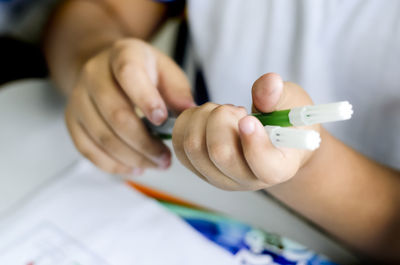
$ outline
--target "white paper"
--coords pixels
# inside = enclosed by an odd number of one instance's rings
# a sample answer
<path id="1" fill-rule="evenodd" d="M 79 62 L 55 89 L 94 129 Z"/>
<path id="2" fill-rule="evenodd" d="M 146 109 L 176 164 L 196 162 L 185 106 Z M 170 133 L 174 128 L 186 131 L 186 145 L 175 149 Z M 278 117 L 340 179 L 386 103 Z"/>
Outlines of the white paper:
<path id="1" fill-rule="evenodd" d="M 235 264 L 233 255 L 206 239 L 178 217 L 169 212 L 155 201 L 143 195 L 117 180 L 92 167 L 89 163 L 81 162 L 75 166 L 62 176 L 32 197 L 24 206 L 0 219 L 0 265 L 134 265 L 211 264 Z"/>

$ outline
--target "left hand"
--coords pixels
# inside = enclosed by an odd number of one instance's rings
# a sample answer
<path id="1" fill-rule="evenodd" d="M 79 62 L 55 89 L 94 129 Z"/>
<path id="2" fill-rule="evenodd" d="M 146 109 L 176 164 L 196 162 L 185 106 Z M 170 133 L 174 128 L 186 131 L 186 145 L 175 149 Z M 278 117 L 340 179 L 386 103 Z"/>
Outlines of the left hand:
<path id="1" fill-rule="evenodd" d="M 286 181 L 293 177 L 311 157 L 312 151 L 283 148 L 277 148 L 272 145 L 261 123 L 254 116 L 249 116 L 244 108 L 231 105 L 220 105 L 212 103 L 207 103 L 202 106 L 191 108 L 183 112 L 177 119 L 173 132 L 173 145 L 178 159 L 188 168 L 204 180 L 217 187 L 226 190 L 256 190 L 269 187 Z M 266 74 L 259 78 L 252 87 L 253 109 L 263 112 L 269 112 L 277 110 L 312 104 L 311 100 L 305 91 L 298 85 L 287 82 L 283 82 L 280 76 L 276 74 Z M 307 128 L 319 131 L 319 124 Z"/>

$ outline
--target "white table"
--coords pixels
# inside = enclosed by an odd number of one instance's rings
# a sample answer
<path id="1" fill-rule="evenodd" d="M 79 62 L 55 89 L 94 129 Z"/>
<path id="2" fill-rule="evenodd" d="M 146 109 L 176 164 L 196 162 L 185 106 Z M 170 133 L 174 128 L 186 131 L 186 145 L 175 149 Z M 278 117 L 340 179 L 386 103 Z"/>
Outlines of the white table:
<path id="1" fill-rule="evenodd" d="M 47 80 L 26 80 L 12 83 L 0 88 L 0 217 L 7 214 L 30 193 L 35 192 L 48 181 L 77 161 L 82 158 L 74 148 L 65 127 L 63 117 L 64 100 L 58 95 Z M 172 168 L 167 172 L 149 171 L 137 179 L 141 183 L 167 192 L 198 204 L 227 214 L 238 219 L 265 229 L 288 237 L 310 247 L 318 252 L 325 254 L 335 261 L 344 264 L 354 263 L 355 259 L 353 255 L 328 237 L 263 194 L 254 192 L 227 192 L 219 190 L 205 183 L 183 167 L 174 159 Z"/>

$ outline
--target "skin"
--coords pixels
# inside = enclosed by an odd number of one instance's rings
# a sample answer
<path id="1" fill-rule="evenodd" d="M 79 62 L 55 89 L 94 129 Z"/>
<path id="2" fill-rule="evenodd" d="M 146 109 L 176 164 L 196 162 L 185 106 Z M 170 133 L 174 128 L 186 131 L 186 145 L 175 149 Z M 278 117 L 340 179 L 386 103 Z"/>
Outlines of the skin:
<path id="1" fill-rule="evenodd" d="M 67 96 L 68 100 L 65 116 L 67 126 L 76 147 L 83 155 L 104 171 L 125 176 L 140 175 L 147 168 L 167 169 L 171 162 L 171 153 L 167 146 L 148 133 L 140 118 L 144 115 L 154 124 L 159 125 L 167 118 L 167 108 L 177 113 L 195 105 L 191 95 L 189 82 L 183 72 L 170 58 L 141 39 L 149 39 L 163 21 L 167 11 L 165 6 L 146 0 L 87 1 L 67 1 L 60 8 L 49 27 L 45 44 L 46 55 L 53 79 Z"/>
<path id="2" fill-rule="evenodd" d="M 400 239 L 400 213 L 400 172 L 388 168 L 374 162 L 348 147 L 336 139 L 320 126 L 303 127 L 320 131 L 322 140 L 321 147 L 313 152 L 292 149 L 276 148 L 272 145 L 261 123 L 254 116 L 249 116 L 243 108 L 230 105 L 207 104 L 184 111 L 177 119 L 173 134 L 173 141 L 175 152 L 181 163 L 204 180 L 215 186 L 225 190 L 255 190 L 264 189 L 271 194 L 356 250 L 361 251 L 372 259 L 377 258 L 381 262 L 394 263 L 399 261 Z M 254 83 L 252 91 L 254 108 L 264 112 L 285 109 L 313 103 L 301 87 L 289 82 L 283 82 L 278 74 L 265 74 Z"/>
<path id="3" fill-rule="evenodd" d="M 68 97 L 66 112 L 66 122 L 72 138 L 78 150 L 96 165 L 105 171 L 126 176 L 142 174 L 145 168 L 166 168 L 170 165 L 171 153 L 163 143 L 149 134 L 140 120 L 140 112 L 155 124 L 161 124 L 167 116 L 167 109 L 180 113 L 173 132 L 173 146 L 178 159 L 190 170 L 214 186 L 227 190 L 265 190 L 324 229 L 355 250 L 381 262 L 394 263 L 400 260 L 400 174 L 365 157 L 343 144 L 318 125 L 306 128 L 320 131 L 322 139 L 322 146 L 314 152 L 290 149 L 278 149 L 273 146 L 259 121 L 245 112 L 244 108 L 231 105 L 221 105 L 210 103 L 196 107 L 190 94 L 190 86 L 184 74 L 172 60 L 146 42 L 163 22 L 168 11 L 164 5 L 146 0 L 106 0 L 100 1 L 77 0 L 65 2 L 56 13 L 49 27 L 45 41 L 45 52 L 54 81 Z M 278 74 L 266 74 L 254 82 L 252 89 L 254 111 L 266 112 L 311 104 L 311 99 L 299 85 L 283 81 Z"/>
<path id="4" fill-rule="evenodd" d="M 173 133 L 173 144 L 175 152 L 181 163 L 199 176 L 213 185 L 226 190 L 257 190 L 269 187 L 285 181 L 294 176 L 300 167 L 304 165 L 311 156 L 311 152 L 302 150 L 283 148 L 277 149 L 270 143 L 269 138 L 262 125 L 255 117 L 249 116 L 244 108 L 231 105 L 218 105 L 211 102 L 204 105 L 186 110 L 179 117 L 176 122 Z M 292 83 L 284 83 L 278 74 L 268 74 L 261 77 L 254 83 L 252 91 L 255 107 L 262 106 L 265 112 L 288 108 L 296 106 L 313 104 L 311 100 L 302 88 Z M 265 103 L 259 101 L 264 95 L 268 95 Z M 319 125 L 304 128 L 319 130 Z"/>

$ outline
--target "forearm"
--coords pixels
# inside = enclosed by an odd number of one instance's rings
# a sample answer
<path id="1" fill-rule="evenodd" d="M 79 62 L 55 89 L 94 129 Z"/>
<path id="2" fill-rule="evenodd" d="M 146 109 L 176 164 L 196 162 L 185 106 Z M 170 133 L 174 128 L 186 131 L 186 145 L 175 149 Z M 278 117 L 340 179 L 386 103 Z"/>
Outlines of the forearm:
<path id="1" fill-rule="evenodd" d="M 67 94 L 75 82 L 82 66 L 88 59 L 113 43 L 117 40 L 126 37 L 133 37 L 143 39 L 149 39 L 159 26 L 166 16 L 166 7 L 162 4 L 147 0 L 135 0 L 137 1 L 121 0 L 114 1 L 108 0 L 71 0 L 65 2 L 54 15 L 52 20 L 49 25 L 44 42 L 44 48 L 51 75 L 56 84 Z"/>
<path id="2" fill-rule="evenodd" d="M 399 258 L 400 248 L 400 177 L 399 173 L 374 162 L 351 149 L 323 130 L 323 142 L 320 148 L 294 178 L 287 182 L 268 189 L 270 193 L 314 222 L 351 246 L 368 254 L 387 259 Z"/>

